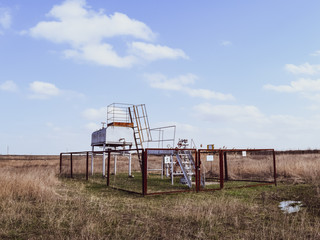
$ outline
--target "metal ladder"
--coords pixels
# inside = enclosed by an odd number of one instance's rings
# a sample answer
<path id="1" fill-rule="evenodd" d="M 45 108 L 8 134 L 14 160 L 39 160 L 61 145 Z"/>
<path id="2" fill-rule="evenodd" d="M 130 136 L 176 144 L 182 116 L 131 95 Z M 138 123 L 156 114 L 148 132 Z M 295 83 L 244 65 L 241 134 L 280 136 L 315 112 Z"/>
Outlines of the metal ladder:
<path id="1" fill-rule="evenodd" d="M 133 105 L 132 107 L 128 107 L 131 123 L 133 123 L 133 127 L 132 127 L 134 134 L 134 139 L 137 150 L 138 157 L 141 169 L 142 169 L 142 161 L 141 154 L 139 150 L 139 149 L 143 149 L 143 143 L 146 142 L 152 141 L 152 140 L 149 123 L 146 109 L 145 104 L 140 104 L 142 105 Z"/>

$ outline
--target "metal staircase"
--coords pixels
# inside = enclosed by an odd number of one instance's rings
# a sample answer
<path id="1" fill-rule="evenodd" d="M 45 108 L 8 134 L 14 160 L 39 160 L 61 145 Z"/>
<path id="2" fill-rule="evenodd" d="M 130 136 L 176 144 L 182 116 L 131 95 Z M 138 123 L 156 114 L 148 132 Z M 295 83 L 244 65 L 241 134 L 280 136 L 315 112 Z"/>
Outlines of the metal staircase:
<path id="1" fill-rule="evenodd" d="M 189 187 L 190 189 L 192 186 L 192 176 L 196 175 L 195 174 L 195 165 L 191 152 L 187 150 L 179 150 L 176 155 L 177 160 L 182 171 L 182 172 L 187 184 Z M 174 174 L 177 175 L 181 173 L 179 173 Z"/>

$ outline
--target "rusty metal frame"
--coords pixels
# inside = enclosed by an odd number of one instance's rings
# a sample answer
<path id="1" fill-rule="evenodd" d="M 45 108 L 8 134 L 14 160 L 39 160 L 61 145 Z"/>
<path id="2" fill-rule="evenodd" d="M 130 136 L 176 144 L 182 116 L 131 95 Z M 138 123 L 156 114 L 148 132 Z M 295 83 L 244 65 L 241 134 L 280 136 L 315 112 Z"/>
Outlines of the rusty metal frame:
<path id="1" fill-rule="evenodd" d="M 198 187 L 199 183 L 199 180 L 197 170 L 198 163 L 197 158 L 198 160 L 197 154 L 198 156 L 198 151 L 195 149 L 190 148 L 184 149 L 178 149 L 158 148 L 146 148 L 145 151 L 143 162 L 144 162 L 144 174 L 145 178 L 144 179 L 144 183 L 143 183 L 145 187 L 144 189 L 143 196 L 150 195 L 160 195 L 165 194 L 180 193 L 193 192 L 198 191 L 197 185 Z M 175 151 L 181 150 L 192 151 L 194 152 L 195 166 L 196 167 L 195 172 L 196 173 L 195 177 L 196 187 L 194 188 L 183 190 L 164 191 L 162 192 L 149 192 L 148 194 L 147 187 L 147 169 L 148 155 L 148 151 L 152 151 L 153 150 L 166 151 L 170 150 Z"/>
<path id="2" fill-rule="evenodd" d="M 224 186 L 223 175 L 224 168 L 223 167 L 223 162 L 222 151 L 219 149 L 198 149 L 198 172 L 199 170 L 198 179 L 198 187 L 197 192 L 203 191 L 205 192 L 221 190 Z M 220 188 L 214 189 L 208 189 L 202 188 L 200 183 L 201 177 L 201 153 L 218 153 L 219 157 L 219 175 L 218 179 L 219 179 Z"/>
<path id="3" fill-rule="evenodd" d="M 195 164 L 195 188 L 184 190 L 178 190 L 158 192 L 148 192 L 148 151 L 153 150 L 171 150 L 175 151 L 180 149 L 156 148 L 149 148 L 145 149 L 131 149 L 130 151 L 141 151 L 142 159 L 142 173 L 141 192 L 133 191 L 125 189 L 110 186 L 110 168 L 111 152 L 121 152 L 129 150 L 117 150 L 95 151 L 71 152 L 66 152 L 60 153 L 60 176 L 62 173 L 62 167 L 63 155 L 70 155 L 70 177 L 73 178 L 73 155 L 80 154 L 86 154 L 86 180 L 90 179 L 89 178 L 89 154 L 101 154 L 106 153 L 108 154 L 107 167 L 106 186 L 116 190 L 120 190 L 129 193 L 136 194 L 144 196 L 151 195 L 157 195 L 177 193 L 190 192 L 215 191 L 223 189 L 225 181 L 233 181 L 228 178 L 228 169 L 227 152 L 236 152 L 245 151 L 249 152 L 260 151 L 272 151 L 273 171 L 273 181 L 262 181 L 250 180 L 250 182 L 255 182 L 258 184 L 247 185 L 245 186 L 229 187 L 226 189 L 241 188 L 254 187 L 273 184 L 277 187 L 277 177 L 276 158 L 274 149 L 205 149 L 183 149 L 193 151 L 194 158 Z M 208 189 L 202 188 L 200 183 L 201 179 L 201 154 L 210 152 L 214 152 L 219 154 L 219 176 L 220 188 L 216 189 Z M 237 181 L 247 181 L 245 180 L 234 180 Z"/>
<path id="4" fill-rule="evenodd" d="M 273 181 L 269 181 L 251 180 L 246 180 L 240 179 L 230 180 L 228 177 L 228 171 L 226 166 L 224 169 L 225 171 L 225 178 L 224 178 L 220 176 L 220 177 L 224 183 L 225 179 L 227 181 L 244 181 L 256 183 L 257 184 L 245 185 L 246 186 L 229 187 L 226 189 L 234 189 L 239 188 L 254 187 L 268 185 L 273 185 L 277 186 L 277 180 L 276 163 L 275 150 L 273 149 L 221 149 L 221 152 L 223 152 L 223 161 L 226 165 L 227 166 L 227 157 L 226 159 L 227 154 L 225 153 L 230 152 L 239 152 L 243 151 L 250 152 L 263 152 L 261 151 L 268 152 L 272 152 L 273 175 Z"/>

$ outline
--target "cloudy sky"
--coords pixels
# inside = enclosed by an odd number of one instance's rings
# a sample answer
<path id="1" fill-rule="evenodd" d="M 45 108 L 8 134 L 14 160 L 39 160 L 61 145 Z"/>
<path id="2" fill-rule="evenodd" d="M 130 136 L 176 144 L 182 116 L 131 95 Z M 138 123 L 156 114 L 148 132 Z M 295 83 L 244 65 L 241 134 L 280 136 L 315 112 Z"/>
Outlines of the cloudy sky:
<path id="1" fill-rule="evenodd" d="M 90 149 L 91 132 L 99 128 L 106 119 L 106 106 L 114 102 L 138 104 L 145 102 L 151 127 L 176 124 L 177 128 L 177 138 L 192 138 L 197 145 L 213 144 L 217 147 L 229 147 L 293 149 L 320 148 L 320 26 L 320 1 L 271 0 L 267 1 L 189 1 L 181 0 L 171 1 L 91 0 L 43 1 L 1 0 L 0 5 L 0 104 L 1 114 L 0 137 L 0 154 L 56 154 L 62 151 L 76 151 Z"/>

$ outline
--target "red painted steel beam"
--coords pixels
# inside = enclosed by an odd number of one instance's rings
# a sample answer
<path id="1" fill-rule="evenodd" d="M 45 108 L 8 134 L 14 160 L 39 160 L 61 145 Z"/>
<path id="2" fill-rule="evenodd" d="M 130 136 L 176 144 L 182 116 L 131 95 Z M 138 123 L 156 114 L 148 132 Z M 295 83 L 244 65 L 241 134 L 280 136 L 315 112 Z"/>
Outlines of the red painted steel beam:
<path id="1" fill-rule="evenodd" d="M 149 196 L 150 195 L 158 195 L 169 194 L 182 193 L 193 192 L 195 191 L 191 189 L 189 190 L 178 190 L 172 191 L 160 192 L 156 192 L 145 194 Z"/>
<path id="2" fill-rule="evenodd" d="M 72 179 L 73 177 L 73 162 L 72 155 L 73 155 L 71 152 L 70 157 L 70 175 Z"/>
<path id="3" fill-rule="evenodd" d="M 87 152 L 86 155 L 86 180 L 88 180 L 88 174 L 89 176 L 88 171 L 89 166 L 88 168 L 89 162 L 89 152 Z"/>
<path id="4" fill-rule="evenodd" d="M 256 187 L 270 185 L 275 184 L 273 183 L 257 183 L 259 184 L 255 184 L 243 186 L 229 187 L 225 188 L 229 190 L 230 189 L 238 189 L 245 188 Z"/>
<path id="5" fill-rule="evenodd" d="M 224 171 L 223 160 L 223 151 L 220 150 L 219 153 L 219 157 L 220 173 L 220 188 L 221 190 L 224 186 L 224 173 L 223 169 Z"/>
<path id="6" fill-rule="evenodd" d="M 141 196 L 143 194 L 141 192 L 137 192 L 124 189 L 115 187 L 109 187 L 112 189 L 121 191 L 126 192 L 132 194 L 136 194 Z"/>
<path id="7" fill-rule="evenodd" d="M 60 153 L 60 176 L 62 173 L 62 153 Z"/>
<path id="8" fill-rule="evenodd" d="M 225 172 L 224 170 L 225 174 L 225 180 L 228 181 L 228 172 L 227 157 L 227 152 L 224 152 L 223 157 L 224 155 L 224 168 Z"/>
<path id="9" fill-rule="evenodd" d="M 200 188 L 199 190 L 199 172 L 200 164 L 199 157 L 200 153 L 201 152 L 197 151 L 195 153 L 195 163 L 196 167 L 195 172 L 195 176 L 196 180 L 195 178 L 196 186 L 196 192 L 199 192 Z"/>
<path id="10" fill-rule="evenodd" d="M 142 192 L 143 196 L 147 195 L 147 157 L 148 151 L 142 150 Z"/>
<path id="11" fill-rule="evenodd" d="M 276 162 L 275 151 L 273 151 L 273 160 L 274 174 L 274 183 L 276 187 L 277 185 L 277 175 L 276 166 Z"/>

